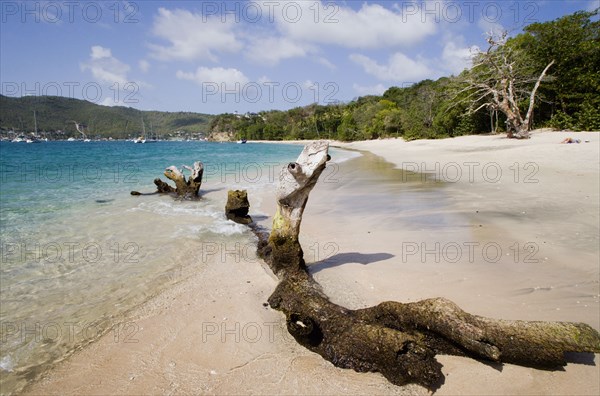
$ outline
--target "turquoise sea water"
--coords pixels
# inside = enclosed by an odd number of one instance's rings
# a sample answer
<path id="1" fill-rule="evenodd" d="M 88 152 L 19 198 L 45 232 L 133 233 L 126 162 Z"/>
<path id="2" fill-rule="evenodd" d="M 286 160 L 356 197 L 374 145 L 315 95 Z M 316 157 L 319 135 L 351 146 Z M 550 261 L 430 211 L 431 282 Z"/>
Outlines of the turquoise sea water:
<path id="1" fill-rule="evenodd" d="M 134 144 L 130 142 L 49 142 L 34 144 L 2 142 L 0 146 L 0 223 L 1 256 L 0 261 L 0 383 L 3 395 L 17 391 L 44 369 L 109 330 L 130 310 L 166 287 L 190 275 L 202 262 L 203 244 L 230 241 L 252 243 L 254 237 L 247 228 L 225 220 L 223 195 L 227 189 L 248 189 L 250 194 L 275 183 L 282 165 L 296 158 L 301 150 L 300 146 L 287 145 L 192 142 L 160 142 L 152 144 Z M 202 200 L 195 202 L 180 202 L 169 196 L 132 197 L 129 191 L 151 192 L 155 190 L 152 180 L 157 177 L 167 180 L 162 174 L 167 165 L 190 165 L 200 159 L 205 165 Z"/>

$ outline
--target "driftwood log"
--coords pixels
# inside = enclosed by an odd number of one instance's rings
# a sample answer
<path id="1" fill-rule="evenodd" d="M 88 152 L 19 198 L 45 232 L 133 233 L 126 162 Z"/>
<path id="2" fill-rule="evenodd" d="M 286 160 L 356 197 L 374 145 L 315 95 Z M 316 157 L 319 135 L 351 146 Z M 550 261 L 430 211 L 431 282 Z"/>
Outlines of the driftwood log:
<path id="1" fill-rule="evenodd" d="M 204 168 L 201 161 L 194 162 L 193 167 L 185 166 L 184 164 L 183 168 L 188 170 L 192 173 L 187 180 L 183 172 L 173 165 L 165 169 L 164 175 L 175 183 L 175 188 L 174 188 L 159 178 L 154 179 L 154 183 L 157 187 L 157 191 L 150 194 L 163 193 L 172 194 L 184 199 L 194 199 L 198 198 L 202 180 Z M 131 195 L 150 195 L 135 191 L 131 191 Z"/>
<path id="2" fill-rule="evenodd" d="M 564 352 L 600 352 L 600 334 L 586 323 L 511 321 L 486 318 L 469 314 L 447 299 L 435 298 L 412 303 L 384 302 L 370 308 L 351 310 L 331 302 L 307 270 L 298 237 L 302 215 L 310 193 L 329 159 L 327 142 L 315 142 L 305 147 L 296 162 L 288 164 L 281 172 L 276 197 L 278 205 L 270 235 L 256 231 L 260 239 L 258 252 L 281 281 L 268 300 L 271 307 L 285 313 L 288 331 L 301 344 L 339 367 L 353 369 L 359 372 L 378 371 L 394 384 L 418 383 L 432 390 L 439 388 L 444 381 L 440 363 L 435 360 L 435 354 L 450 354 L 497 362 L 505 362 L 534 367 L 552 369 L 566 365 Z"/>

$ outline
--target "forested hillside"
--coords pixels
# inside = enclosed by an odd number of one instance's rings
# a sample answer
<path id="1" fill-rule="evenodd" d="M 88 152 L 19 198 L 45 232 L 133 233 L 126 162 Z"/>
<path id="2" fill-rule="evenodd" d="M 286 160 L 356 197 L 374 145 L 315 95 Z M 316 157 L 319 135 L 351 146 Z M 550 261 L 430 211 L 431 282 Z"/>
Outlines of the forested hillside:
<path id="1" fill-rule="evenodd" d="M 142 111 L 128 107 L 113 107 L 97 105 L 88 101 L 54 96 L 26 96 L 19 98 L 14 98 L 0 95 L 0 128 L 6 132 L 10 130 L 26 132 L 34 131 L 34 110 L 36 114 L 38 132 L 45 131 L 50 137 L 59 138 L 72 136 L 80 138 L 73 121 L 86 125 L 86 133 L 91 137 L 104 137 L 123 138 L 140 136 L 145 126 L 146 134 L 158 135 L 165 138 L 178 136 L 185 137 L 204 135 L 208 134 L 210 122 L 214 116 L 205 114 L 185 112 L 174 112 Z"/>

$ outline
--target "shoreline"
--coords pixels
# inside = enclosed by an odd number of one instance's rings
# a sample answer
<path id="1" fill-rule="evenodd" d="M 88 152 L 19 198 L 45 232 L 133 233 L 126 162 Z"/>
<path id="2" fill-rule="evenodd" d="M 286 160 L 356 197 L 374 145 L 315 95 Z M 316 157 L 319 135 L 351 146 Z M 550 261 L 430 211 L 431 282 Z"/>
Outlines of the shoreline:
<path id="1" fill-rule="evenodd" d="M 536 134 L 526 142 L 490 136 L 468 136 L 444 140 L 404 142 L 397 139 L 340 144 L 344 147 L 371 152 L 324 173 L 308 201 L 300 237 L 310 269 L 332 300 L 352 308 L 370 305 L 389 299 L 407 302 L 433 296 L 448 297 L 472 313 L 507 319 L 583 321 L 599 329 L 598 238 L 598 134 L 590 134 L 591 143 L 560 145 L 561 133 Z M 65 360 L 24 391 L 29 394 L 78 393 L 341 393 L 429 394 L 419 386 L 396 387 L 378 374 L 339 369 L 296 344 L 285 332 L 282 314 L 262 306 L 277 283 L 267 268 L 249 253 L 243 259 L 214 257 L 194 277 L 184 280 L 142 306 L 134 318 L 136 343 L 116 342 L 112 333 Z M 505 364 L 501 371 L 475 360 L 439 355 L 447 380 L 437 394 L 599 394 L 599 355 L 595 354 L 595 366 L 570 363 L 564 371 L 543 371 Z M 261 224 L 269 226 L 274 207 L 272 191 L 265 191 L 251 214 L 259 214 Z M 473 260 L 465 249 L 459 259 L 435 245 L 454 247 L 479 242 Z M 485 243 L 496 243 L 506 255 L 493 262 L 482 250 Z M 536 243 L 535 262 L 524 262 L 524 243 Z M 497 170 L 496 163 L 506 178 L 497 180 L 493 173 L 474 173 L 479 169 Z M 428 177 L 396 169 L 403 166 L 409 170 L 427 171 Z"/>

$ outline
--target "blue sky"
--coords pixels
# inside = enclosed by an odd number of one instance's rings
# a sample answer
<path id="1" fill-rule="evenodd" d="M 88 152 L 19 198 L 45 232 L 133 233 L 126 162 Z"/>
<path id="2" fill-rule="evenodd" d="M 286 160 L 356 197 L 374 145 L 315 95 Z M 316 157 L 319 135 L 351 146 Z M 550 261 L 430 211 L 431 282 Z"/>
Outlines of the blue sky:
<path id="1" fill-rule="evenodd" d="M 345 102 L 365 94 L 380 94 L 391 86 L 406 86 L 421 80 L 456 74 L 469 65 L 469 55 L 478 48 L 485 48 L 485 32 L 507 28 L 513 35 L 530 23 L 548 21 L 578 10 L 592 10 L 600 5 L 600 0 L 544 1 L 389 1 L 381 2 L 308 0 L 304 1 L 110 1 L 2 1 L 0 11 L 0 69 L 1 93 L 13 97 L 29 95 L 56 95 L 85 99 L 104 105 L 124 105 L 144 110 L 189 111 L 208 113 L 241 112 L 291 108 L 312 103 Z"/>

